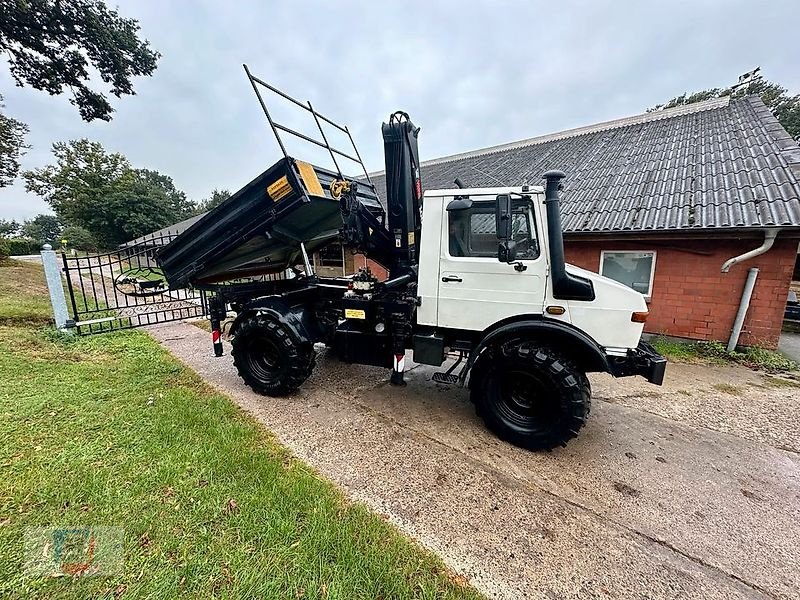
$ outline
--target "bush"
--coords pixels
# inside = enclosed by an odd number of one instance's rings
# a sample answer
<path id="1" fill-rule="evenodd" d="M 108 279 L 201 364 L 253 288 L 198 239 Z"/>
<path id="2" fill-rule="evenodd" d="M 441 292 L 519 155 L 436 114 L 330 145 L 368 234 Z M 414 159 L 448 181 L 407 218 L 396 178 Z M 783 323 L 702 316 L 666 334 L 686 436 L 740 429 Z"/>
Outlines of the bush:
<path id="1" fill-rule="evenodd" d="M 93 235 L 85 228 L 77 226 L 68 226 L 63 230 L 61 238 L 66 240 L 66 248 L 88 251 L 97 251 L 98 245 Z"/>
<path id="2" fill-rule="evenodd" d="M 12 238 L 8 240 L 10 247 L 10 255 L 15 256 L 37 254 L 41 251 L 42 243 L 36 240 L 25 238 Z"/>
<path id="3" fill-rule="evenodd" d="M 3 260 L 9 257 L 11 252 L 9 240 L 0 237 L 0 260 Z"/>

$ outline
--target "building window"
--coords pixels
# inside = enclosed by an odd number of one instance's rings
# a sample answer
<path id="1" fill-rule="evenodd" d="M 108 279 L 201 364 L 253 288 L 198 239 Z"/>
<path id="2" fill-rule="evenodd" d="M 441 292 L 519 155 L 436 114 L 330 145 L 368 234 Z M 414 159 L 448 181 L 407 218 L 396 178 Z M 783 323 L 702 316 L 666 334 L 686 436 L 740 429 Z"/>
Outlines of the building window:
<path id="1" fill-rule="evenodd" d="M 344 268 L 344 254 L 342 245 L 338 242 L 334 242 L 324 247 L 318 251 L 319 266 L 326 267 Z"/>
<path id="2" fill-rule="evenodd" d="M 613 279 L 628 286 L 649 298 L 651 295 L 654 275 L 656 256 L 656 252 L 616 251 L 602 251 L 600 271 L 603 276 Z"/>
<path id="3" fill-rule="evenodd" d="M 474 202 L 471 208 L 449 212 L 449 253 L 451 257 L 485 257 L 498 258 L 498 243 L 495 214 L 495 201 L 490 202 Z M 512 227 L 513 238 L 516 243 L 516 255 L 518 259 L 536 259 L 539 255 L 539 248 L 535 235 L 529 201 L 520 201 L 513 204 Z"/>

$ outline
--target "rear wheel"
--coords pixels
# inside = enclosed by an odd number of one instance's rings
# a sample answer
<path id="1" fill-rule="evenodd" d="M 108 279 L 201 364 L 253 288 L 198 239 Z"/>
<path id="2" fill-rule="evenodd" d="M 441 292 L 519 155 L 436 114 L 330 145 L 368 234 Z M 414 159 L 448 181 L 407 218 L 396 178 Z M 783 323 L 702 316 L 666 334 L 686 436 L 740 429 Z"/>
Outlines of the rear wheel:
<path id="1" fill-rule="evenodd" d="M 514 444 L 532 450 L 549 449 L 564 445 L 576 435 L 585 422 L 590 409 L 590 384 L 585 374 L 570 361 L 552 349 L 532 342 L 513 341 L 491 349 L 480 358 L 473 374 L 471 398 L 487 426 L 501 438 Z"/>
<path id="2" fill-rule="evenodd" d="M 231 343 L 234 364 L 245 383 L 258 393 L 271 396 L 280 396 L 293 392 L 310 376 L 315 364 L 315 352 L 310 340 L 297 340 L 288 327 L 276 318 L 265 315 L 255 315 L 245 319 L 237 328 Z"/>

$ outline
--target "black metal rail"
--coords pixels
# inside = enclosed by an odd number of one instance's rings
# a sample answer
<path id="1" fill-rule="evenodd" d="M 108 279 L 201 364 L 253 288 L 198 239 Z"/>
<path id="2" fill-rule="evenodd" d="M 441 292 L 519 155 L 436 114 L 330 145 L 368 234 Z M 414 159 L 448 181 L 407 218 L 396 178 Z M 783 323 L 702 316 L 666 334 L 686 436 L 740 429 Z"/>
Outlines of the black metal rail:
<path id="1" fill-rule="evenodd" d="M 361 167 L 367 180 L 372 183 L 354 140 L 347 126 L 343 126 L 326 117 L 315 110 L 310 101 L 304 103 L 292 97 L 252 74 L 245 63 L 244 69 L 284 156 L 289 157 L 285 146 L 279 132 L 287 133 L 307 142 L 327 150 L 341 179 L 345 176 L 336 158 L 337 156 L 348 159 Z M 311 114 L 320 133 L 322 141 L 315 139 L 275 121 L 272 117 L 260 90 L 259 86 L 290 102 Z M 347 135 L 352 147 L 355 156 L 331 146 L 325 133 L 323 123 L 328 125 Z"/>

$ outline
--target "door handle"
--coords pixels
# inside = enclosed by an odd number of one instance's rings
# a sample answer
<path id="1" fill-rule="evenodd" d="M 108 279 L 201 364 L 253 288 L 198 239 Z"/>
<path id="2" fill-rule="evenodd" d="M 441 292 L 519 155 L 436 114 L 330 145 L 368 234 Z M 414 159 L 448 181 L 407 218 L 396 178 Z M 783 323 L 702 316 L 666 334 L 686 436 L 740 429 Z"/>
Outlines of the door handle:
<path id="1" fill-rule="evenodd" d="M 442 282 L 462 282 L 462 278 L 461 278 L 457 276 L 444 276 L 446 277 L 442 277 Z"/>

